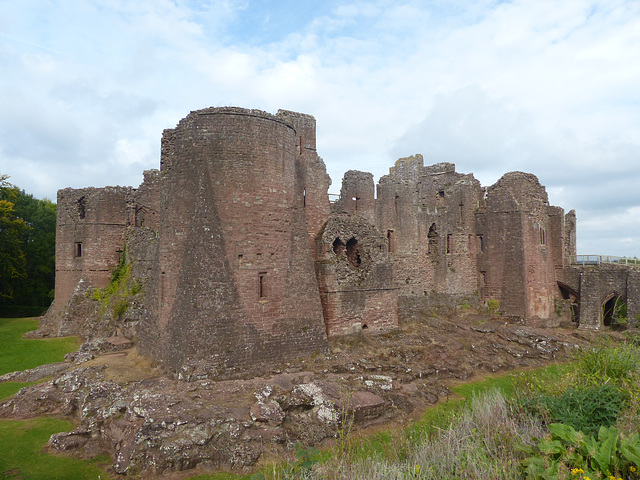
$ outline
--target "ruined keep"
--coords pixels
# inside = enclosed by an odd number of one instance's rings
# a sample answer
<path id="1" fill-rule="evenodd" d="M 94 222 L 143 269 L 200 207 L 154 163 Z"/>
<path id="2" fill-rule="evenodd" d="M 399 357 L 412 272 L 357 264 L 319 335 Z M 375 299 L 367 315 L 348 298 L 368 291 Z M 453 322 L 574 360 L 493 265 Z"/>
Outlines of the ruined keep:
<path id="1" fill-rule="evenodd" d="M 316 153 L 314 117 L 281 109 L 275 116 L 261 111 L 227 107 L 194 111 L 163 134 L 160 170 L 147 171 L 140 188 L 120 187 L 65 189 L 58 192 L 56 299 L 42 322 L 42 329 L 54 335 L 75 333 L 91 337 L 93 326 L 78 322 L 78 317 L 91 315 L 86 292 L 105 287 L 122 259 L 131 264 L 131 276 L 142 287 L 127 311 L 114 320 L 118 331 L 136 340 L 139 350 L 181 377 L 231 376 L 327 350 L 327 337 L 363 331 L 385 331 L 397 326 L 398 299 L 428 299 L 443 295 L 451 298 L 478 297 L 481 301 L 498 300 L 502 314 L 535 325 L 552 326 L 572 317 L 565 292 L 558 286 L 559 274 L 576 251 L 575 214 L 549 205 L 545 189 L 532 174 L 514 172 L 504 175 L 495 185 L 485 188 L 470 174 L 459 174 L 450 162 L 425 166 L 421 155 L 399 159 L 376 187 L 370 173 L 351 171 L 345 173 L 338 201 L 328 201 L 329 178 L 322 160 Z"/>

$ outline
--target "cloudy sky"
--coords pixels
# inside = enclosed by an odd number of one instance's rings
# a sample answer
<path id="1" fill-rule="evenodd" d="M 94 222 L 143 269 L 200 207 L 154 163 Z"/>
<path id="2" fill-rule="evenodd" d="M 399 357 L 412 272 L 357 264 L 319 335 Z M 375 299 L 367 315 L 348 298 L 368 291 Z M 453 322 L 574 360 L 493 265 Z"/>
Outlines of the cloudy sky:
<path id="1" fill-rule="evenodd" d="M 312 114 L 318 121 L 318 149 L 334 182 L 330 191 L 337 192 L 345 169 L 358 169 L 384 176 L 396 158 L 422 152 L 426 164 L 453 162 L 459 172 L 472 173 L 487 187 L 512 169 L 534 173 L 547 188 L 551 203 L 578 212 L 578 253 L 640 256 L 640 1 L 538 0 L 491 1 L 487 0 L 381 0 L 375 1 L 285 0 L 0 0 L 0 169 L 16 185 L 39 198 L 55 199 L 57 188 L 112 185 L 139 185 L 144 169 L 159 168 L 160 134 L 194 109 L 230 105 L 276 112 L 280 108 Z"/>

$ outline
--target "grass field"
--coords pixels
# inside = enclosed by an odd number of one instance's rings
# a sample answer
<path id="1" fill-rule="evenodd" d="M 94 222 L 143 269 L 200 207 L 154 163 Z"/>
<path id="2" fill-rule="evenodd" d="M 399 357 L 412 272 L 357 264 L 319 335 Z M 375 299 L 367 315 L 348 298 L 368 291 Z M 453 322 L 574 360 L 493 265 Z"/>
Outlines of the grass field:
<path id="1" fill-rule="evenodd" d="M 70 337 L 46 339 L 22 339 L 23 334 L 38 327 L 38 321 L 31 319 L 10 319 L 0 318 L 0 375 L 9 372 L 33 368 L 40 365 L 62 361 L 65 354 L 76 350 L 79 346 L 77 337 Z"/>
<path id="2" fill-rule="evenodd" d="M 48 417 L 40 417 L 23 421 L 11 420 L 0 420 L 0 479 L 49 480 L 109 479 L 100 463 L 106 459 L 96 459 L 90 462 L 46 454 L 41 451 L 53 433 L 72 430 L 73 426 L 69 421 Z M 23 334 L 39 327 L 36 319 L 0 319 L 0 374 L 32 368 L 44 364 L 62 361 L 65 354 L 78 349 L 78 337 L 46 339 L 22 339 Z M 31 384 L 16 382 L 0 383 L 0 401 L 14 395 L 19 389 Z"/>
<path id="3" fill-rule="evenodd" d="M 68 431 L 73 428 L 72 424 L 65 420 L 47 417 L 40 417 L 23 421 L 5 420 L 0 420 L 0 479 L 61 480 L 106 479 L 112 478 L 105 473 L 100 462 L 109 463 L 108 458 L 98 458 L 91 461 L 84 461 L 66 457 L 53 456 L 41 451 L 53 433 Z"/>
<path id="4" fill-rule="evenodd" d="M 0 318 L 0 375 L 11 372 L 29 369 L 40 365 L 62 361 L 65 354 L 76 350 L 79 346 L 77 337 L 70 337 L 47 339 L 23 339 L 22 337 L 26 332 L 34 330 L 38 327 L 38 321 L 31 319 L 22 319 Z M 29 383 L 7 382 L 0 384 L 0 400 L 10 397 Z"/>

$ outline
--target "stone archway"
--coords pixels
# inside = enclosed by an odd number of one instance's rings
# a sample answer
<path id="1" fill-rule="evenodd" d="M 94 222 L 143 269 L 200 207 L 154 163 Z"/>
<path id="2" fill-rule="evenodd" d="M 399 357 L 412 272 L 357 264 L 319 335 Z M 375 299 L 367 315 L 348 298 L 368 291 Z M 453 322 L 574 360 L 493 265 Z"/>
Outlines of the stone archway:
<path id="1" fill-rule="evenodd" d="M 601 312 L 602 310 L 602 324 L 606 327 L 610 327 L 618 324 L 622 310 L 626 310 L 626 303 L 624 298 L 617 292 L 612 292 L 607 295 L 602 303 Z"/>

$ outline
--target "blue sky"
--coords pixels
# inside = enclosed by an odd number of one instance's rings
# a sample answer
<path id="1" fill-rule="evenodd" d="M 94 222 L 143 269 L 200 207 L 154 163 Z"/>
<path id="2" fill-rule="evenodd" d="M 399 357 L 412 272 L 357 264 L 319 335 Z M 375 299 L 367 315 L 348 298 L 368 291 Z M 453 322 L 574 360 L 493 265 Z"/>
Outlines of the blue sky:
<path id="1" fill-rule="evenodd" d="M 159 167 L 160 135 L 193 110 L 213 106 L 232 105 L 275 112 L 281 108 L 313 114 L 318 121 L 318 149 L 334 182 L 330 191 L 337 192 L 346 169 L 370 171 L 379 179 L 398 157 L 422 152 L 426 163 L 455 162 L 458 172 L 473 173 L 486 187 L 512 169 L 534 173 L 547 188 L 551 203 L 578 212 L 578 253 L 640 256 L 640 2 L 616 0 L 447 1 L 389 0 L 369 1 L 135 0 L 0 0 L 0 169 L 15 184 L 38 197 L 55 198 L 57 188 L 112 185 L 139 185 L 143 170 Z"/>

